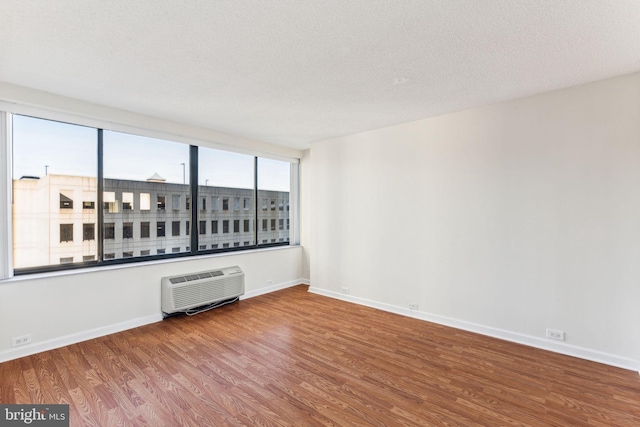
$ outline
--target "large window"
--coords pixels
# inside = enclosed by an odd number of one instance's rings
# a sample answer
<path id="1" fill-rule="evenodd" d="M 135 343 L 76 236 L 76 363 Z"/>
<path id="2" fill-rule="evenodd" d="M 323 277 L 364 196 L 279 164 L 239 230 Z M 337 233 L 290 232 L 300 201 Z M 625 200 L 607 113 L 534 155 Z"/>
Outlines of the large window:
<path id="1" fill-rule="evenodd" d="M 189 210 L 183 208 L 181 200 L 189 195 L 189 186 L 183 182 L 183 173 L 189 174 L 189 146 L 168 141 L 109 131 L 104 131 L 103 163 L 104 167 L 103 194 L 114 194 L 122 209 L 117 212 L 104 211 L 105 218 L 118 224 L 122 224 L 123 238 L 103 241 L 104 252 L 115 253 L 115 259 L 144 256 L 146 250 L 170 247 L 189 247 L 189 237 L 180 235 L 180 222 L 189 220 L 191 214 Z M 175 252 L 166 250 L 167 255 Z M 150 228 L 155 224 L 155 232 Z"/>
<path id="2" fill-rule="evenodd" d="M 97 223 L 96 209 L 84 209 L 84 201 L 95 201 L 97 192 L 97 129 L 23 116 L 13 115 L 13 198 L 12 212 L 13 236 L 13 257 L 15 270 L 37 267 L 55 266 L 62 263 L 82 262 L 83 256 L 95 255 L 95 247 L 84 243 L 83 238 L 74 238 L 74 227 L 80 237 L 84 223 Z"/>
<path id="3" fill-rule="evenodd" d="M 201 235 L 207 222 L 211 224 L 211 231 L 200 238 L 201 245 L 200 250 L 222 247 L 239 247 L 236 243 L 249 240 L 252 245 L 255 240 L 254 235 L 250 232 L 244 232 L 239 228 L 242 222 L 253 218 L 255 210 L 253 202 L 255 198 L 255 158 L 252 156 L 205 148 L 199 148 L 198 153 L 199 162 L 198 173 L 198 189 L 200 200 L 211 200 L 211 210 L 199 209 L 198 216 L 201 225 Z M 222 231 L 218 231 L 218 221 L 222 223 Z M 246 202 L 247 209 L 241 209 L 242 203 Z"/>
<path id="4" fill-rule="evenodd" d="M 258 219 L 262 219 L 262 227 L 258 235 L 258 241 L 267 243 L 278 242 L 290 242 L 289 230 L 284 228 L 284 224 L 289 218 L 290 211 L 288 207 L 290 203 L 291 173 L 291 164 L 287 162 L 269 159 L 258 158 L 258 199 L 262 201 L 261 209 L 258 212 Z"/>
<path id="5" fill-rule="evenodd" d="M 87 260 L 96 263 L 135 262 L 138 257 L 155 258 L 183 256 L 208 252 L 240 250 L 265 245 L 287 245 L 289 241 L 291 163 L 163 140 L 22 116 L 13 115 L 13 232 L 14 268 L 17 274 L 86 265 Z M 196 225 L 196 233 L 191 232 L 190 224 Z M 191 173 L 191 161 L 198 172 Z M 256 200 L 261 201 L 256 212 Z"/>

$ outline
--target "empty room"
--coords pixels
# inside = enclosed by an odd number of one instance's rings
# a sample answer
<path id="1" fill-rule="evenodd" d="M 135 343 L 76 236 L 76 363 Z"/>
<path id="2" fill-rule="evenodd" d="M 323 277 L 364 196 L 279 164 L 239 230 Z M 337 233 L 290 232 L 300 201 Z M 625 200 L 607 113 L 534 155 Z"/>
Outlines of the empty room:
<path id="1" fill-rule="evenodd" d="M 2 0 L 0 8 L 0 426 L 640 426 L 640 2 L 632 0 L 289 1 Z"/>

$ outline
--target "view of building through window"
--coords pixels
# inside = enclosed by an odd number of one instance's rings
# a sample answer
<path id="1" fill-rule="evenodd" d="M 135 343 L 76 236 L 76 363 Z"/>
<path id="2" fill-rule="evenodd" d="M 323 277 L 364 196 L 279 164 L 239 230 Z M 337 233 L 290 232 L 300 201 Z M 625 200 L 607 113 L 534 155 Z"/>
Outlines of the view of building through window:
<path id="1" fill-rule="evenodd" d="M 191 218 L 195 214 L 197 218 L 195 235 L 198 243 L 193 249 L 199 251 L 212 251 L 289 242 L 290 163 L 207 148 L 198 148 L 198 203 L 191 204 L 190 165 L 190 147 L 185 144 L 28 117 L 13 115 L 13 150 L 14 154 L 13 207 L 14 269 L 19 269 L 128 258 L 151 257 L 166 254 L 192 253 Z M 103 134 L 103 181 L 98 185 L 98 132 Z M 102 188 L 102 205 L 98 206 L 98 189 Z M 270 227 L 256 227 L 269 221 Z M 258 187 L 256 200 L 256 169 Z"/>
<path id="2" fill-rule="evenodd" d="M 96 203 L 97 199 L 97 129 L 19 116 L 13 116 L 13 228 L 14 268 L 52 265 L 64 263 L 82 262 L 85 257 L 96 257 L 98 248 L 95 238 L 85 240 L 85 225 L 97 223 Z"/>

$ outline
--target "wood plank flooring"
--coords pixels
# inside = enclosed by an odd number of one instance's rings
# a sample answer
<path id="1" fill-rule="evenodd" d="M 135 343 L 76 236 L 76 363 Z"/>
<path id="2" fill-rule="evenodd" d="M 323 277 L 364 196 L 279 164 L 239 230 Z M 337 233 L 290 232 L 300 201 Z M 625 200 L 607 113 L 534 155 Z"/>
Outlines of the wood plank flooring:
<path id="1" fill-rule="evenodd" d="M 299 286 L 242 301 L 191 317 L 180 317 L 0 364 L 0 403 L 69 403 L 72 426 L 477 426 L 640 426 L 640 376 L 633 372 L 502 341 L 308 293 L 306 286 Z"/>

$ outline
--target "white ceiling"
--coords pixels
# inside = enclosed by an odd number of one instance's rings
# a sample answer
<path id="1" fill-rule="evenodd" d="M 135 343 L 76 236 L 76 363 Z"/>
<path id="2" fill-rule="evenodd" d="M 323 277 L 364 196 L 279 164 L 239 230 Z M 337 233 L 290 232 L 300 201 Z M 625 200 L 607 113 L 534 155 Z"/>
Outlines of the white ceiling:
<path id="1" fill-rule="evenodd" d="M 0 0 L 0 81 L 251 138 L 297 148 L 307 148 L 310 142 L 392 125 L 584 83 L 640 70 L 640 0 L 431 0 L 225 0 L 108 0 Z"/>

